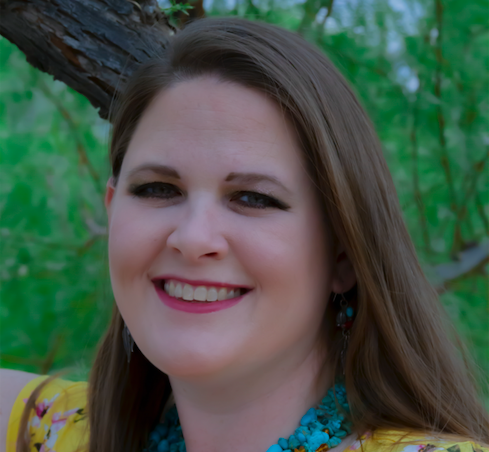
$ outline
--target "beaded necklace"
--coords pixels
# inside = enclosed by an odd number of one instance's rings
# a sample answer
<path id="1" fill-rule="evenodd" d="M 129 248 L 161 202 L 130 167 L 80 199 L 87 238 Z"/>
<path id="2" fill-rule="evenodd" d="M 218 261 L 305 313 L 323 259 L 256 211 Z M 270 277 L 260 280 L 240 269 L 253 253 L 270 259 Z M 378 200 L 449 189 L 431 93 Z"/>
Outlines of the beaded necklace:
<path id="1" fill-rule="evenodd" d="M 269 447 L 266 452 L 324 452 L 340 444 L 343 438 L 351 432 L 351 425 L 338 410 L 338 405 L 349 414 L 349 406 L 347 401 L 345 388 L 343 384 L 336 384 L 333 388 L 329 389 L 327 394 L 316 408 L 310 408 L 300 421 L 300 425 L 288 439 L 280 438 L 277 443 Z M 158 424 L 149 437 L 149 446 L 142 452 L 186 452 L 186 447 L 176 407 L 172 407 L 166 414 L 163 423 Z"/>

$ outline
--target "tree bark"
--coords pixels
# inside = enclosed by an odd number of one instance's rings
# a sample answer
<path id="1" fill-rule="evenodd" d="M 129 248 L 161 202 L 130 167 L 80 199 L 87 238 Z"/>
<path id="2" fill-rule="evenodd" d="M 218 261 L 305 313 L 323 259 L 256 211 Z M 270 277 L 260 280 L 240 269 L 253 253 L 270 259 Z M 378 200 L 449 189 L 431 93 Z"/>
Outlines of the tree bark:
<path id="1" fill-rule="evenodd" d="M 50 74 L 87 98 L 99 112 L 100 117 L 107 118 L 113 98 L 124 86 L 128 78 L 140 64 L 156 53 L 162 51 L 167 45 L 172 34 L 176 32 L 160 9 L 156 0 L 139 0 L 138 2 L 129 0 L 0 0 L 0 34 L 17 46 L 26 56 L 28 62 L 40 70 Z"/>

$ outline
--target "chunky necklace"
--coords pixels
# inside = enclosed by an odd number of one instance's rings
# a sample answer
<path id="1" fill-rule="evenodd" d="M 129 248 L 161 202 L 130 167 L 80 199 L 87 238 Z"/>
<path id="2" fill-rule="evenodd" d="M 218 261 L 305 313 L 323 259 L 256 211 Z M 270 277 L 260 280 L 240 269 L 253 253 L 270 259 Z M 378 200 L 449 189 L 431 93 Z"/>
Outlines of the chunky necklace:
<path id="1" fill-rule="evenodd" d="M 347 401 L 345 387 L 341 384 L 336 384 L 321 401 L 317 408 L 310 408 L 300 421 L 300 425 L 288 439 L 280 438 L 277 443 L 269 447 L 266 452 L 324 452 L 338 445 L 347 434 L 351 433 L 351 423 L 345 420 L 345 416 L 338 411 L 338 406 L 349 414 L 349 406 Z M 156 426 L 149 436 L 149 446 L 142 452 L 186 452 L 186 447 L 176 407 L 172 407 L 166 414 L 164 422 Z"/>

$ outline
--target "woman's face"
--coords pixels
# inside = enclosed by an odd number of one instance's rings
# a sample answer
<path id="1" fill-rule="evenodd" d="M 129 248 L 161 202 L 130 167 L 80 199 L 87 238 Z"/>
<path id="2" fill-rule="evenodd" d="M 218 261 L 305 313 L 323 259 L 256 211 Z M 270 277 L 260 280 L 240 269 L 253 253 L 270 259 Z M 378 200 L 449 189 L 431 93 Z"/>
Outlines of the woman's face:
<path id="1" fill-rule="evenodd" d="M 106 201 L 109 217 L 109 254 L 112 285 L 118 307 L 140 350 L 158 368 L 171 376 L 192 379 L 263 370 L 267 366 L 279 366 L 285 361 L 298 364 L 314 349 L 330 290 L 341 291 L 339 278 L 333 272 L 337 255 L 322 216 L 293 132 L 279 108 L 262 94 L 238 85 L 220 82 L 210 77 L 179 83 L 158 95 L 144 114 L 133 136 L 124 159 L 116 188 L 109 181 Z M 228 297 L 227 301 L 211 301 Z"/>

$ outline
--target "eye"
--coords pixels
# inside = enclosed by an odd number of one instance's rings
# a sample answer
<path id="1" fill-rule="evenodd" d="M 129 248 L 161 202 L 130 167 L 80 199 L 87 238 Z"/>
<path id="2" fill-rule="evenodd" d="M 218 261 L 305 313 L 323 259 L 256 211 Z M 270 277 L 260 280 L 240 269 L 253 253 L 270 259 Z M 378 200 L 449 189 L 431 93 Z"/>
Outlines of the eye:
<path id="1" fill-rule="evenodd" d="M 133 195 L 139 198 L 149 198 L 168 199 L 172 199 L 176 197 L 181 195 L 181 191 L 173 185 L 159 182 L 153 182 L 140 185 L 129 186 L 129 192 Z"/>
<path id="2" fill-rule="evenodd" d="M 255 192 L 245 191 L 236 193 L 231 199 L 231 201 L 235 202 L 242 207 L 258 209 L 277 208 L 283 210 L 287 210 L 289 207 L 280 201 L 270 196 L 262 194 Z"/>

